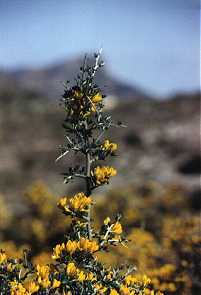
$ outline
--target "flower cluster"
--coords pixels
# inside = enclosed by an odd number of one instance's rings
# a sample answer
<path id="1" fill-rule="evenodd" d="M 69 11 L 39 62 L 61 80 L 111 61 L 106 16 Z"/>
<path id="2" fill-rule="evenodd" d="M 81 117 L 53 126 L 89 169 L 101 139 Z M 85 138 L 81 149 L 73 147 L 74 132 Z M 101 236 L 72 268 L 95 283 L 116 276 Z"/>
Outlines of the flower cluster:
<path id="1" fill-rule="evenodd" d="M 83 92 L 79 86 L 75 86 L 70 89 L 66 90 L 63 96 L 65 100 L 66 106 L 68 108 L 69 114 L 70 115 L 75 118 L 80 118 L 84 119 L 84 118 L 89 116 L 97 110 L 97 106 L 101 103 L 103 98 L 101 94 L 101 93 L 98 92 L 90 95 L 86 95 L 84 90 L 83 88 Z"/>
<path id="2" fill-rule="evenodd" d="M 77 216 L 82 216 L 86 215 L 90 205 L 92 204 L 92 200 L 91 197 L 87 197 L 84 193 L 80 192 L 81 193 L 78 193 L 71 198 L 69 199 L 66 197 L 61 198 L 58 202 L 57 204 L 59 208 L 63 210 L 63 211 L 66 215 Z"/>
<path id="3" fill-rule="evenodd" d="M 96 277 L 95 276 L 92 272 L 84 273 L 83 271 L 76 267 L 76 265 L 72 262 L 68 263 L 68 264 L 66 268 L 66 273 L 71 277 L 74 279 L 78 280 L 79 282 L 88 281 L 96 281 Z"/>
<path id="4" fill-rule="evenodd" d="M 56 260 L 61 259 L 67 255 L 71 255 L 75 254 L 75 251 L 79 256 L 80 252 L 84 252 L 91 253 L 91 254 L 95 252 L 99 249 L 99 246 L 96 241 L 91 241 L 87 239 L 82 237 L 79 241 L 73 240 L 75 241 L 68 240 L 66 244 L 64 243 L 56 245 L 53 252 L 52 258 Z"/>
<path id="5" fill-rule="evenodd" d="M 58 274 L 55 270 L 53 265 L 52 269 L 47 265 L 41 265 L 43 266 L 38 265 L 34 266 L 26 261 L 28 260 L 24 258 L 19 260 L 7 258 L 5 253 L 1 252 L 0 271 L 0 288 L 1 294 L 21 295 L 42 294 L 43 290 L 49 290 L 54 295 L 54 290 L 60 287 L 61 283 L 58 278 Z"/>
<path id="6" fill-rule="evenodd" d="M 117 149 L 117 144 L 115 143 L 110 142 L 108 139 L 106 140 L 105 140 L 103 144 L 101 146 L 102 150 L 108 153 L 114 153 Z"/>
<path id="7" fill-rule="evenodd" d="M 99 167 L 101 166 L 97 166 L 91 173 L 91 174 L 94 178 L 97 185 L 101 185 L 109 182 L 110 177 L 115 176 L 116 176 L 117 172 L 113 167 L 105 166 Z"/>
<path id="8" fill-rule="evenodd" d="M 102 250 L 96 253 L 98 260 L 109 266 L 115 266 L 127 262 L 137 267 L 137 273 L 146 273 L 151 280 L 151 284 L 154 289 L 163 291 L 166 294 L 192 294 L 194 289 L 199 288 L 198 282 L 200 265 L 200 249 L 201 241 L 199 235 L 200 218 L 196 212 L 192 210 L 189 204 L 189 199 L 184 197 L 185 193 L 182 187 L 171 184 L 162 187 L 155 183 L 145 183 L 138 186 L 124 187 L 120 190 L 112 189 L 106 195 L 102 195 L 96 198 L 96 206 L 92 207 L 93 211 L 92 219 L 94 220 L 96 228 L 100 228 L 104 219 L 104 224 L 110 222 L 109 226 L 117 221 L 115 220 L 111 222 L 110 218 L 104 218 L 121 211 L 124 217 L 121 222 L 123 229 L 128 233 L 127 238 L 129 241 L 127 247 L 113 247 L 109 253 Z M 22 251 L 30 244 L 34 254 L 32 260 L 34 264 L 44 265 L 52 262 L 51 244 L 60 243 L 59 239 L 69 223 L 69 219 L 56 208 L 55 201 L 56 196 L 47 199 L 43 206 L 53 206 L 51 215 L 46 215 L 47 210 L 41 207 L 42 214 L 38 215 L 33 200 L 43 200 L 44 196 L 52 195 L 46 187 L 40 183 L 36 183 L 28 189 L 24 201 L 29 209 L 29 213 L 26 217 L 18 216 L 18 223 L 13 219 L 11 210 L 10 212 L 8 225 L 5 227 L 6 222 L 1 229 L 1 236 L 0 249 L 6 249 L 6 254 L 2 252 L 0 255 L 0 262 L 6 262 L 5 257 L 21 257 Z M 38 218 L 47 230 L 37 233 L 37 239 L 33 239 L 35 232 L 33 228 L 23 227 L 23 236 L 27 236 L 25 241 L 19 233 L 19 221 L 23 218 L 23 224 L 31 225 L 30 221 L 33 216 L 36 220 L 36 213 Z M 7 241 L 6 232 L 9 233 L 9 238 L 13 241 Z M 43 241 L 38 239 L 44 233 Z M 54 227 L 49 226 L 54 219 Z M 108 198 L 111 204 L 108 207 Z M 138 230 L 139 224 L 143 225 Z M 11 273 L 11 267 L 8 268 Z"/>

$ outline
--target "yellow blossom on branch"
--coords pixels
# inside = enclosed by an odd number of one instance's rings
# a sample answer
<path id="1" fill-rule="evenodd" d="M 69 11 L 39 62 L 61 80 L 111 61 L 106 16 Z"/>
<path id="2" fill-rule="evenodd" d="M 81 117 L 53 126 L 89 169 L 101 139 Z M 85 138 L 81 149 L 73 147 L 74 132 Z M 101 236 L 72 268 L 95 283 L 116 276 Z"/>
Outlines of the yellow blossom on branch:
<path id="1" fill-rule="evenodd" d="M 37 279 L 39 284 L 44 288 L 46 288 L 50 286 L 51 285 L 51 281 L 50 283 L 49 277 L 50 269 L 48 265 L 42 265 L 44 266 L 37 265 L 36 267 L 37 271 L 38 279 Z"/>
<path id="2" fill-rule="evenodd" d="M 96 94 L 91 98 L 92 102 L 96 104 L 96 103 L 100 103 L 101 102 L 103 98 L 101 94 L 102 93 L 98 93 Z"/>
<path id="3" fill-rule="evenodd" d="M 104 224 L 107 225 L 109 224 L 111 220 L 110 217 L 108 217 L 104 220 Z"/>
<path id="4" fill-rule="evenodd" d="M 5 253 L 4 252 L 0 252 L 0 264 L 4 263 L 7 259 L 7 257 Z"/>
<path id="5" fill-rule="evenodd" d="M 65 245 L 63 242 L 60 246 L 60 244 L 57 244 L 53 250 L 53 253 L 52 258 L 55 259 L 55 260 L 60 258 L 63 250 L 65 249 Z"/>
<path id="6" fill-rule="evenodd" d="M 102 150 L 109 152 L 113 152 L 117 150 L 117 144 L 115 143 L 110 142 L 109 140 L 105 140 L 103 144 L 101 146 Z"/>
<path id="7" fill-rule="evenodd" d="M 119 293 L 114 289 L 113 288 L 110 292 L 110 295 L 120 295 L 120 293 Z"/>
<path id="8" fill-rule="evenodd" d="M 66 248 L 67 252 L 71 254 L 75 252 L 77 250 L 78 246 L 78 242 L 76 241 L 74 241 L 68 240 L 66 244 Z"/>
<path id="9" fill-rule="evenodd" d="M 74 197 L 70 199 L 69 204 L 70 202 L 70 209 L 77 211 L 79 211 L 86 210 L 86 209 L 92 202 L 91 198 L 90 197 L 86 197 L 84 193 L 79 193 L 74 196 Z"/>
<path id="10" fill-rule="evenodd" d="M 112 227 L 112 232 L 119 235 L 122 233 L 122 225 L 118 222 L 116 222 Z"/>
<path id="11" fill-rule="evenodd" d="M 99 185 L 106 183 L 110 182 L 109 181 L 109 178 L 116 175 L 117 173 L 116 169 L 112 168 L 114 167 L 105 166 L 99 167 L 101 166 L 97 166 L 94 170 L 93 172 L 92 170 L 92 176 L 96 177 L 95 178 L 96 183 Z"/>
<path id="12" fill-rule="evenodd" d="M 79 242 L 78 243 L 79 250 L 87 252 L 92 253 L 96 252 L 99 248 L 99 246 L 96 241 L 92 241 L 85 238 L 80 238 Z"/>
<path id="13" fill-rule="evenodd" d="M 77 274 L 77 269 L 74 263 L 73 262 L 69 262 L 71 263 L 68 263 L 66 270 L 66 273 L 70 276 L 75 277 Z"/>
<path id="14" fill-rule="evenodd" d="M 89 206 L 90 205 L 92 204 L 92 200 L 91 197 L 86 197 L 84 193 L 80 192 L 81 193 L 78 193 L 71 198 L 69 199 L 66 197 L 61 198 L 58 202 L 57 204 L 59 208 L 60 208 L 66 212 L 74 212 L 78 211 L 80 212 L 87 211 Z"/>
<path id="15" fill-rule="evenodd" d="M 10 284 L 11 295 L 28 295 L 27 292 L 27 291 L 23 286 L 23 285 L 15 280 L 13 281 L 11 281 Z"/>
<path id="16" fill-rule="evenodd" d="M 38 291 L 40 287 L 39 286 L 36 282 L 32 281 L 31 282 L 30 281 L 26 287 L 27 291 L 31 294 L 37 292 Z"/>
<path id="17" fill-rule="evenodd" d="M 42 266 L 38 265 L 36 267 L 37 271 L 37 275 L 41 277 L 42 278 L 47 278 L 49 275 L 50 270 L 49 266 L 45 265 Z"/>
<path id="18" fill-rule="evenodd" d="M 60 287 L 61 283 L 59 280 L 54 279 L 53 281 L 52 288 L 54 289 Z"/>

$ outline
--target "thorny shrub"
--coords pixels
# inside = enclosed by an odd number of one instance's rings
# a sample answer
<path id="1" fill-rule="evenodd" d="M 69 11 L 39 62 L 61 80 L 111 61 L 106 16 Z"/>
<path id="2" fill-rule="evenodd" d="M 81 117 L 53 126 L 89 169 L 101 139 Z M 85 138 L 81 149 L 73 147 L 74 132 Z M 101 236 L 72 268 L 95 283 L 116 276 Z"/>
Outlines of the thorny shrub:
<path id="1" fill-rule="evenodd" d="M 93 227 L 91 215 L 91 208 L 94 203 L 91 194 L 96 188 L 109 183 L 111 177 L 115 176 L 117 172 L 113 167 L 102 165 L 102 161 L 116 153 L 117 145 L 108 139 L 102 140 L 105 133 L 110 127 L 115 126 L 111 117 L 102 112 L 105 97 L 98 86 L 94 82 L 94 77 L 96 73 L 103 65 L 99 54 L 95 54 L 95 64 L 88 65 L 86 57 L 75 82 L 75 86 L 71 86 L 67 80 L 62 102 L 66 115 L 63 125 L 65 132 L 65 143 L 61 147 L 61 154 L 58 158 L 58 161 L 70 152 L 82 154 L 85 159 L 85 165 L 72 167 L 63 173 L 65 184 L 76 178 L 84 179 L 86 186 L 85 192 L 79 192 L 73 196 L 64 196 L 58 202 L 58 206 L 66 217 L 71 217 L 71 223 L 61 242 L 54 247 L 52 255 L 52 263 L 45 265 L 39 264 L 35 265 L 30 261 L 28 252 L 24 251 L 23 257 L 18 259 L 9 258 L 4 251 L 0 251 L 0 294 L 22 295 L 37 294 L 69 294 L 99 294 L 114 295 L 119 294 L 123 295 L 132 294 L 156 294 L 150 287 L 151 280 L 145 275 L 134 274 L 134 267 L 116 267 L 106 266 L 98 260 L 97 253 L 109 251 L 111 247 L 120 245 L 125 246 L 126 240 L 122 233 L 121 216 L 117 215 L 114 219 L 106 218 L 98 230 Z M 39 240 L 43 240 L 45 230 L 50 228 L 43 228 L 43 223 L 35 217 L 31 225 L 32 231 Z M 43 216 L 51 216 L 53 211 L 51 206 L 40 205 Z M 33 199 L 37 213 L 39 201 L 37 193 Z M 37 236 L 38 232 L 42 234 Z"/>

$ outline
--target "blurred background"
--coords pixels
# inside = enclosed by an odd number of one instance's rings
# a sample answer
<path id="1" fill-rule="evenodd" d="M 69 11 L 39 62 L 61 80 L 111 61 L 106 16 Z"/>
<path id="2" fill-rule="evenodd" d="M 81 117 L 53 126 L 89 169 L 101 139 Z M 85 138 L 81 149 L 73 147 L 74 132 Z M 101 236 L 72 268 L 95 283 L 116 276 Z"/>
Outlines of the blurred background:
<path id="1" fill-rule="evenodd" d="M 61 125 L 64 118 L 64 113 L 59 105 L 59 100 L 63 92 L 62 82 L 73 79 L 86 52 L 90 56 L 101 47 L 106 64 L 103 70 L 97 77 L 97 82 L 108 96 L 106 100 L 106 111 L 111 113 L 115 120 L 122 120 L 128 128 L 114 128 L 109 136 L 119 144 L 118 157 L 112 158 L 111 162 L 118 171 L 118 175 L 105 190 L 96 193 L 105 195 L 108 189 L 124 193 L 128 198 L 128 204 L 137 195 L 143 203 L 136 203 L 130 216 L 133 225 L 141 226 L 150 233 L 156 233 L 157 237 L 161 235 L 162 229 L 158 229 L 164 214 L 173 220 L 179 215 L 182 221 L 186 215 L 192 220 L 199 213 L 200 207 L 200 85 L 200 0 L 171 0 L 167 1 L 151 0 L 147 1 L 123 0 L 66 1 L 40 0 L 31 1 L 19 0 L 0 0 L 0 192 L 10 210 L 1 209 L 6 221 L 0 225 L 2 232 L 0 236 L 1 241 L 13 240 L 19 245 L 31 243 L 37 255 L 42 242 L 53 242 L 57 240 L 59 231 L 43 239 L 46 225 L 45 221 L 37 222 L 41 218 L 51 223 L 51 218 L 44 217 L 34 202 L 45 196 L 50 197 L 44 184 L 57 196 L 78 189 L 79 184 L 63 185 L 60 173 L 65 171 L 73 157 L 54 164 L 59 152 L 57 147 L 63 143 L 63 132 Z M 22 218 L 22 224 L 27 213 L 31 216 L 39 216 L 35 222 L 30 221 L 32 230 L 23 229 L 26 234 L 20 236 L 13 228 L 13 220 Z M 138 205 L 145 210 L 140 218 L 135 211 Z M 195 295 L 200 286 L 196 279 L 193 283 Z M 189 267 L 188 287 L 189 288 L 193 270 Z M 153 228 L 146 224 L 145 216 L 149 216 L 148 223 L 152 220 Z M 25 202 L 24 193 L 28 188 L 29 194 Z M 201 222 L 196 221 L 196 234 Z M 172 231 L 170 226 L 165 235 Z M 149 206 L 153 206 L 151 216 Z M 179 255 L 176 250 L 172 256 Z M 195 227 L 191 223 L 190 230 Z M 181 261 L 187 259 L 182 256 Z"/>
<path id="2" fill-rule="evenodd" d="M 119 178 L 116 183 L 131 182 L 146 178 L 162 182 L 177 181 L 193 189 L 199 185 L 200 161 L 199 113 L 200 77 L 200 10 L 199 1 L 176 0 L 166 1 L 111 1 L 57 1 L 49 0 L 28 2 L 23 0 L 4 1 L 0 0 L 0 76 L 1 130 L 0 141 L 1 145 L 0 162 L 0 188 L 3 193 L 16 194 L 27 185 L 40 177 L 52 185 L 61 187 L 57 177 L 66 164 L 55 165 L 54 160 L 57 155 L 57 146 L 63 142 L 63 133 L 60 127 L 63 119 L 59 104 L 59 100 L 62 94 L 64 81 L 73 79 L 78 70 L 85 53 L 92 54 L 102 47 L 106 66 L 96 79 L 102 87 L 104 92 L 108 95 L 107 106 L 117 119 L 123 119 L 128 127 L 123 130 L 113 130 L 114 137 L 120 144 L 119 158 L 116 163 L 119 169 Z"/>

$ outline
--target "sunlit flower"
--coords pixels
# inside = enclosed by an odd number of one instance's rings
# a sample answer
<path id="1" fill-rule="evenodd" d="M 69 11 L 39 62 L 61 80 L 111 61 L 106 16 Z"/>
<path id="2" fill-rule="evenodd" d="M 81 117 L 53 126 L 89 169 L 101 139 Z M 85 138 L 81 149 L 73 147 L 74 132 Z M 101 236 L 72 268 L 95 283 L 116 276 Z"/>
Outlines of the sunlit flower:
<path id="1" fill-rule="evenodd" d="M 97 184 L 100 185 L 106 183 L 108 183 L 110 177 L 114 176 L 118 173 L 117 172 L 113 167 L 105 166 L 99 167 L 101 166 L 97 166 L 92 173 L 92 176 L 94 176 Z"/>
<path id="2" fill-rule="evenodd" d="M 63 242 L 60 246 L 60 244 L 57 244 L 53 250 L 53 253 L 52 258 L 55 259 L 55 260 L 60 258 L 62 253 L 65 248 L 65 244 Z"/>
<path id="3" fill-rule="evenodd" d="M 86 276 L 84 272 L 83 271 L 79 271 L 78 274 L 78 278 L 77 276 L 78 281 L 82 282 L 83 281 L 86 279 Z"/>
<path id="4" fill-rule="evenodd" d="M 27 295 L 27 291 L 23 286 L 23 285 L 15 280 L 10 282 L 10 287 L 11 295 Z"/>
<path id="5" fill-rule="evenodd" d="M 68 263 L 66 270 L 66 273 L 70 276 L 75 277 L 77 274 L 77 269 L 74 263 L 73 262 L 69 262 L 71 263 Z"/>
<path id="6" fill-rule="evenodd" d="M 84 251 L 92 253 L 96 252 L 99 248 L 99 246 L 96 241 L 92 241 L 84 238 L 81 238 L 78 244 L 79 249 L 82 251 Z"/>
<path id="7" fill-rule="evenodd" d="M 86 197 L 84 193 L 79 193 L 74 196 L 74 197 L 70 199 L 69 204 L 70 202 L 70 209 L 77 211 L 81 211 L 87 208 L 92 202 L 91 197 Z"/>
<path id="8" fill-rule="evenodd" d="M 109 140 L 105 140 L 101 147 L 102 149 L 103 150 L 109 152 L 113 152 L 117 150 L 117 144 L 115 143 L 110 142 Z"/>
<path id="9" fill-rule="evenodd" d="M 107 225 L 109 224 L 111 220 L 110 217 L 108 217 L 104 220 L 104 224 Z"/>
<path id="10" fill-rule="evenodd" d="M 91 197 L 86 197 L 84 193 L 80 192 L 81 193 L 78 193 L 71 198 L 69 199 L 66 197 L 61 198 L 57 204 L 59 208 L 60 208 L 66 212 L 74 212 L 78 211 L 80 212 L 87 211 L 90 204 L 92 204 L 92 200 Z"/>
<path id="11" fill-rule="evenodd" d="M 110 294 L 111 295 L 119 295 L 121 293 L 118 293 L 115 289 L 111 289 Z"/>
<path id="12" fill-rule="evenodd" d="M 59 280 L 54 279 L 53 281 L 52 288 L 54 289 L 60 287 L 61 283 Z"/>
<path id="13" fill-rule="evenodd" d="M 100 103 L 101 102 L 103 98 L 101 94 L 102 93 L 98 93 L 96 94 L 91 98 L 92 102 L 96 104 L 96 103 Z"/>
<path id="14" fill-rule="evenodd" d="M 31 294 L 38 291 L 40 287 L 39 286 L 36 282 L 32 281 L 30 282 L 29 282 L 27 286 L 26 287 L 26 288 L 30 294 Z"/>
<path id="15" fill-rule="evenodd" d="M 74 241 L 68 240 L 66 244 L 66 247 L 65 247 L 68 253 L 72 254 L 73 253 L 77 250 L 78 246 L 78 245 L 77 241 Z"/>
<path id="16" fill-rule="evenodd" d="M 4 252 L 0 252 L 0 264 L 4 263 L 7 259 L 7 257 L 5 253 Z"/>
<path id="17" fill-rule="evenodd" d="M 119 235 L 122 233 L 122 225 L 118 222 L 116 222 L 112 227 L 112 232 Z"/>

